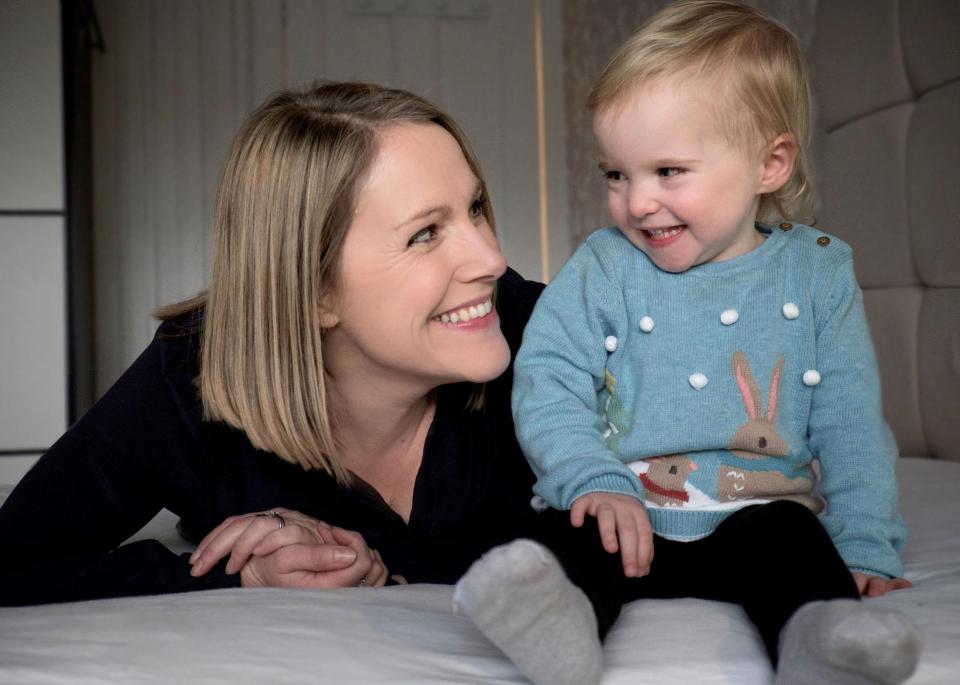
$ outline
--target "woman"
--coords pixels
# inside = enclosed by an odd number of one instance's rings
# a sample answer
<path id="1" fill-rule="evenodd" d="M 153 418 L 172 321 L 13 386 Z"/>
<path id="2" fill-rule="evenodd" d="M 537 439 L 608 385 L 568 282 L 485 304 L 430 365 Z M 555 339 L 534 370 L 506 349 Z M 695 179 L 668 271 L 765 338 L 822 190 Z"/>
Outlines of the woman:
<path id="1" fill-rule="evenodd" d="M 9 496 L 0 513 L 0 535 L 5 549 L 0 604 L 13 605 L 263 584 L 382 585 L 388 569 L 412 582 L 454 583 L 482 552 L 524 530 L 532 477 L 514 440 L 509 405 L 511 355 L 540 287 L 508 271 L 494 234 L 492 212 L 475 156 L 456 124 L 433 106 L 410 93 L 361 84 L 328 84 L 281 93 L 253 112 L 235 139 L 222 176 L 217 205 L 214 267 L 208 293 L 160 313 L 165 320 L 150 346 L 105 396 L 45 454 Z M 209 555 L 179 558 L 154 540 L 119 546 L 165 506 L 180 517 L 183 535 L 197 542 L 228 517 L 254 511 L 274 513 L 255 518 L 252 533 L 282 529 L 282 549 L 240 565 L 208 564 Z"/>
<path id="2" fill-rule="evenodd" d="M 541 287 L 508 270 L 494 233 L 492 212 L 477 161 L 459 128 L 446 114 L 408 92 L 361 84 L 331 83 L 278 94 L 253 113 L 238 134 L 224 168 L 217 204 L 214 266 L 208 292 L 161 312 L 162 323 L 153 342 L 107 394 L 45 454 L 10 494 L 0 512 L 0 533 L 6 562 L 0 571 L 0 605 L 16 605 L 242 586 L 350 587 L 383 585 L 391 576 L 411 582 L 455 583 L 489 549 L 524 535 L 584 549 L 559 512 L 537 515 L 529 506 L 533 476 L 516 443 L 510 411 L 511 360 Z M 604 632 L 619 611 L 618 599 L 595 617 L 583 593 L 555 574 L 545 580 L 565 584 L 556 606 L 569 608 L 571 619 L 523 632 L 538 636 L 553 627 L 556 646 L 573 664 L 533 649 L 545 662 L 541 682 L 586 683 L 599 679 L 600 657 L 597 623 Z M 194 555 L 177 556 L 153 539 L 122 545 L 164 507 L 179 516 L 183 536 L 202 543 Z M 482 629 L 487 584 L 497 591 L 496 576 L 480 572 L 458 590 L 460 603 Z M 586 643 L 591 651 L 585 660 L 570 641 Z M 540 598 L 538 579 L 532 576 L 526 587 Z M 535 576 L 543 569 L 536 563 L 523 568 Z"/>

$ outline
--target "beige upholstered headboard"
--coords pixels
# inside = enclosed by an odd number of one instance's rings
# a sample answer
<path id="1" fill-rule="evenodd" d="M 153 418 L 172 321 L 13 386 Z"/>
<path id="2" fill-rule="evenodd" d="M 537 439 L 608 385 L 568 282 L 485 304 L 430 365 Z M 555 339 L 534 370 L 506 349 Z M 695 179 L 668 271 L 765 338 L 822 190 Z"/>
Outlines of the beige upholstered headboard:
<path id="1" fill-rule="evenodd" d="M 902 455 L 933 457 L 960 461 L 960 0 L 819 0 L 813 55 L 814 84 L 820 131 L 818 189 L 823 202 L 817 225 L 852 244 L 883 379 L 885 414 L 896 435 Z"/>

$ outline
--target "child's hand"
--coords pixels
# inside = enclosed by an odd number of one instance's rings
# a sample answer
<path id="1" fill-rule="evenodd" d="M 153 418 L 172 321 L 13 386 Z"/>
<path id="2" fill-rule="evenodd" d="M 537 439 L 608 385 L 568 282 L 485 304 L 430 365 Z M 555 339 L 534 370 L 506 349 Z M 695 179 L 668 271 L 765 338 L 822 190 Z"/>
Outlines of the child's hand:
<path id="1" fill-rule="evenodd" d="M 904 578 L 898 578 L 888 579 L 857 572 L 853 572 L 852 574 L 861 596 L 870 597 L 876 597 L 884 595 L 889 591 L 908 588 L 912 587 L 912 583 Z"/>
<path id="2" fill-rule="evenodd" d="M 581 527 L 587 514 L 597 517 L 599 531 L 604 549 L 610 553 L 621 552 L 624 573 L 625 577 L 640 577 L 648 574 L 653 557 L 653 536 L 646 511 L 642 503 L 632 496 L 610 493 L 597 492 L 584 495 L 575 500 L 570 510 L 571 524 L 575 527 Z"/>

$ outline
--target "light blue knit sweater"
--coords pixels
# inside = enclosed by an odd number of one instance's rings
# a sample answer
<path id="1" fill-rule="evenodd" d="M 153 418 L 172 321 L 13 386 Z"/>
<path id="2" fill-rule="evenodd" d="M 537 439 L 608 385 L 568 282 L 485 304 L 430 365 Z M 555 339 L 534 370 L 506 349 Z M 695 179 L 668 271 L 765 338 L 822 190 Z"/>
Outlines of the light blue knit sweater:
<path id="1" fill-rule="evenodd" d="M 742 506 L 774 499 L 793 499 L 824 513 L 820 517 L 850 569 L 891 577 L 903 574 L 898 551 L 907 533 L 898 511 L 894 469 L 897 447 L 882 417 L 878 372 L 848 245 L 809 226 L 784 224 L 789 229 L 758 227 L 768 238 L 755 250 L 732 260 L 701 265 L 679 274 L 661 271 L 613 227 L 593 233 L 545 289 L 527 326 L 515 367 L 513 409 L 519 440 L 538 477 L 534 490 L 552 507 L 567 510 L 580 495 L 597 491 L 631 494 L 645 502 L 655 533 L 673 540 L 693 540 L 710 534 L 725 517 Z M 819 485 L 812 464 L 820 463 Z"/>

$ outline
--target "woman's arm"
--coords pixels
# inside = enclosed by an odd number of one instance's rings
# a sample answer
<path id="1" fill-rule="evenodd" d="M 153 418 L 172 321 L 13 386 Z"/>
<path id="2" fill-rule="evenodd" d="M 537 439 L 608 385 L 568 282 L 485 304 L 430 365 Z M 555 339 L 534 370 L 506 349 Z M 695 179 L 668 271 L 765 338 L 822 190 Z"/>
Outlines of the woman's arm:
<path id="1" fill-rule="evenodd" d="M 243 587 L 294 587 L 315 589 L 360 586 L 378 587 L 387 583 L 389 573 L 379 553 L 369 547 L 359 533 L 333 526 L 298 512 L 276 507 L 266 513 L 262 512 L 230 517 L 207 535 L 190 558 L 193 575 L 199 577 L 227 557 L 226 573 L 239 573 Z"/>
<path id="2" fill-rule="evenodd" d="M 0 567 L 0 605 L 19 605 L 192 590 L 238 585 L 238 580 L 219 571 L 198 579 L 191 576 L 187 555 L 179 557 L 154 540 L 119 546 L 165 506 L 177 510 L 181 502 L 210 500 L 191 470 L 191 456 L 197 449 L 163 379 L 158 342 L 153 343 L 96 406 L 61 438 L 23 478 L 0 509 L 0 538 L 5 562 Z"/>

